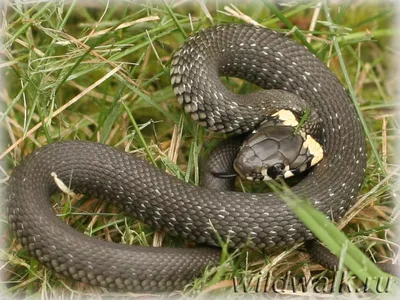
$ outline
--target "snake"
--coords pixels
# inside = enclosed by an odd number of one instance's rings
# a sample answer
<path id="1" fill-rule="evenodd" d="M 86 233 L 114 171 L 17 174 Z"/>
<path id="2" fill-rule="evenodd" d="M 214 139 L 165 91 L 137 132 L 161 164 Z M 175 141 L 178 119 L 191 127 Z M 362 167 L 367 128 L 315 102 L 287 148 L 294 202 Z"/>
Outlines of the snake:
<path id="1" fill-rule="evenodd" d="M 42 264 L 60 274 L 88 284 L 119 290 L 134 291 L 163 291 L 180 290 L 201 274 L 205 267 L 218 264 L 221 258 L 220 241 L 228 241 L 231 248 L 249 246 L 268 251 L 297 244 L 314 238 L 311 232 L 277 194 L 271 192 L 261 193 L 246 193 L 226 190 L 220 186 L 212 187 L 214 179 L 205 171 L 204 186 L 196 186 L 182 181 L 140 158 L 110 146 L 94 142 L 73 140 L 56 142 L 39 148 L 23 159 L 11 174 L 7 192 L 9 225 L 20 243 Z M 224 24 L 201 30 L 189 37 L 172 56 L 170 74 L 172 87 L 179 103 L 192 119 L 212 131 L 241 136 L 252 131 L 269 116 L 281 110 L 288 110 L 297 115 L 309 107 L 316 117 L 305 128 L 312 131 L 318 126 L 318 140 L 323 148 L 323 159 L 297 184 L 290 188 L 294 193 L 307 200 L 315 207 L 335 221 L 340 219 L 354 202 L 364 179 L 367 158 L 364 131 L 353 103 L 340 81 L 323 62 L 301 44 L 276 31 L 259 26 L 244 24 Z M 72 228 L 57 216 L 48 198 L 60 191 L 55 178 L 66 184 L 75 193 L 81 193 L 113 203 L 127 214 L 158 230 L 198 243 L 199 247 L 182 248 L 133 246 L 110 242 L 86 235 Z M 240 78 L 258 86 L 261 90 L 246 94 L 233 93 L 219 78 L 224 76 Z M 236 142 L 232 142 L 215 152 L 208 166 L 218 169 L 220 164 L 226 164 L 238 152 Z"/>

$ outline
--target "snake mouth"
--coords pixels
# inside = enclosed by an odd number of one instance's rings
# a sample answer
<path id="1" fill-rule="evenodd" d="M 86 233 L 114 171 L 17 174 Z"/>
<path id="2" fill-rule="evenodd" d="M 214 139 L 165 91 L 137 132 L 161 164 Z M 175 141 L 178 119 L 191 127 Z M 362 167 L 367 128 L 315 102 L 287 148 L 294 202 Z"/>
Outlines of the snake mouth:
<path id="1" fill-rule="evenodd" d="M 234 166 L 234 168 L 237 173 L 239 177 L 245 179 L 249 181 L 264 181 L 266 176 L 266 173 L 261 171 L 265 168 L 257 166 L 256 168 L 250 168 L 245 164 L 240 164 L 235 161 Z"/>
<path id="2" fill-rule="evenodd" d="M 238 177 L 244 178 L 250 181 L 263 181 L 265 180 L 265 176 L 261 174 L 251 174 L 247 175 L 235 173 L 219 172 L 213 172 L 212 175 L 217 178 L 222 179 L 230 179 Z"/>
<path id="3" fill-rule="evenodd" d="M 264 181 L 266 176 L 262 173 L 258 173 L 254 172 L 250 174 L 246 174 L 244 173 L 238 167 L 237 169 L 236 164 L 234 167 L 236 172 L 212 172 L 212 175 L 217 178 L 222 179 L 234 179 L 232 178 L 240 177 L 246 179 L 250 181 Z"/>

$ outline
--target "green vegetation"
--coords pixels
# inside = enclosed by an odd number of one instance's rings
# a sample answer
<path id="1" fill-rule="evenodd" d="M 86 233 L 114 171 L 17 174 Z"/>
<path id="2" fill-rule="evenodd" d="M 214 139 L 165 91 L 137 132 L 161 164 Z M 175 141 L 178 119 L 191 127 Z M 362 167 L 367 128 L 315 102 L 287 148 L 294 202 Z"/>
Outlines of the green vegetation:
<path id="1" fill-rule="evenodd" d="M 270 0 L 257 1 L 209 2 L 198 1 L 122 2 L 91 1 L 84 7 L 77 0 L 67 5 L 52 2 L 27 5 L 11 4 L 3 8 L 3 61 L 1 65 L 6 88 L 1 90 L 3 145 L 0 155 L 3 166 L 3 188 L 13 167 L 36 148 L 58 140 L 78 139 L 102 142 L 146 158 L 151 163 L 185 181 L 198 185 L 201 157 L 220 141 L 223 136 L 210 133 L 192 122 L 178 105 L 169 82 L 170 58 L 190 34 L 202 28 L 221 23 L 257 23 L 288 34 L 305 45 L 330 67 L 348 89 L 358 108 L 369 142 L 367 175 L 361 194 L 352 210 L 339 224 L 355 244 L 363 249 L 373 260 L 390 262 L 399 246 L 392 241 L 394 234 L 392 222 L 396 215 L 392 198 L 395 193 L 392 179 L 399 171 L 394 158 L 397 121 L 394 111 L 397 107 L 392 98 L 397 83 L 393 69 L 397 57 L 391 42 L 400 32 L 392 25 L 395 9 L 389 2 L 344 1 L 339 5 L 327 7 L 326 3 L 311 1 L 291 6 L 278 7 Z M 224 292 L 233 293 L 232 276 L 253 276 L 273 270 L 275 276 L 284 276 L 289 269 L 295 276 L 330 275 L 295 248 L 267 254 L 257 250 L 223 251 L 224 262 L 219 267 L 206 270 L 203 276 L 186 289 L 185 294 L 200 297 L 214 296 Z M 2 252 L 2 292 L 11 297 L 31 297 L 78 298 L 94 293 L 94 297 L 105 292 L 100 288 L 88 286 L 57 275 L 40 265 L 5 230 L 2 235 L 5 248 Z M 54 198 L 54 206 L 58 214 L 72 226 L 87 234 L 118 242 L 148 246 L 161 235 L 129 217 L 123 217 L 115 207 L 91 198 L 79 196 Z M 237 93 L 253 91 L 255 86 L 230 77 L 224 81 Z M 184 246 L 183 240 L 166 236 L 163 241 L 164 246 Z M 4 213 L 1 217 L 3 228 L 8 226 Z M 314 229 L 331 230 L 316 225 Z M 334 237 L 334 230 L 326 234 Z"/>

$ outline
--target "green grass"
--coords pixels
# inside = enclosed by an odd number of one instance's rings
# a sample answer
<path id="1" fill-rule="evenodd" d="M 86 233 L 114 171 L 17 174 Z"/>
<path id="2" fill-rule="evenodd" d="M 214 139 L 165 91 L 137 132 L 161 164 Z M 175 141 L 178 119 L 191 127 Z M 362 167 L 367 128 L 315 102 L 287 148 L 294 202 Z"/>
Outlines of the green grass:
<path id="1" fill-rule="evenodd" d="M 5 36 L 2 51 L 4 58 L 1 64 L 7 88 L 1 90 L 3 112 L 0 116 L 4 134 L 1 155 L 4 184 L 13 167 L 36 148 L 58 140 L 78 139 L 102 142 L 146 158 L 152 163 L 185 181 L 198 184 L 202 157 L 221 139 L 220 135 L 212 134 L 190 121 L 175 100 L 169 81 L 169 62 L 172 54 L 190 34 L 213 24 L 255 22 L 285 33 L 305 45 L 330 67 L 348 89 L 358 108 L 369 143 L 367 176 L 357 204 L 341 224 L 350 239 L 366 251 L 367 255 L 378 261 L 392 260 L 399 246 L 393 243 L 394 229 L 391 224 L 396 212 L 392 199 L 396 189 L 389 178 L 398 175 L 394 147 L 398 122 L 394 112 L 398 105 L 392 100 L 396 82 L 392 71 L 397 55 L 390 40 L 400 31 L 393 27 L 394 9 L 388 2 L 364 4 L 348 1 L 328 9 L 323 3 L 314 29 L 309 29 L 318 1 L 311 1 L 301 5 L 278 8 L 269 1 L 260 1 L 206 2 L 204 7 L 197 2 L 144 2 L 136 4 L 130 2 L 107 6 L 104 1 L 95 2 L 89 7 L 80 6 L 77 1 L 65 6 L 49 3 L 33 4 L 29 6 L 13 5 L 3 8 L 3 29 Z M 224 249 L 224 262 L 218 268 L 209 269 L 185 291 L 185 296 L 206 297 L 233 292 L 232 276 L 256 276 L 261 271 L 273 270 L 276 276 L 283 276 L 289 269 L 295 276 L 332 274 L 308 261 L 306 255 L 294 248 L 267 254 L 257 250 L 232 252 Z M 1 233 L 6 248 L 2 253 L 2 292 L 11 297 L 32 297 L 79 298 L 89 294 L 97 295 L 106 292 L 100 288 L 87 286 L 56 275 L 42 266 L 16 243 L 15 239 L 6 230 Z M 79 196 L 70 198 L 60 197 L 54 199 L 55 209 L 65 221 L 85 233 L 109 240 L 131 244 L 152 245 L 155 233 L 152 229 L 128 217 L 121 216 L 115 208 L 94 199 Z M 247 92 L 253 89 L 252 85 L 232 79 L 228 81 L 234 91 Z M 181 246 L 185 243 L 180 239 L 166 236 L 163 245 Z M 1 215 L 2 226 L 7 227 L 6 215 Z"/>

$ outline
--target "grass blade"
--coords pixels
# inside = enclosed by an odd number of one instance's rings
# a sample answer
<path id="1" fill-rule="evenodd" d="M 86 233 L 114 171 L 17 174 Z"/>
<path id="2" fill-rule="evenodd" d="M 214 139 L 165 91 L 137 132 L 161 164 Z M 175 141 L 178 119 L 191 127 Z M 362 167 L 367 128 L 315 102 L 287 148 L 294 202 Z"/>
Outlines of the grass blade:
<path id="1" fill-rule="evenodd" d="M 280 186 L 271 182 L 270 186 L 276 194 L 277 192 L 288 206 L 294 211 L 297 216 L 313 233 L 328 248 L 338 257 L 343 260 L 343 263 L 364 283 L 368 283 L 371 291 L 378 294 L 377 288 L 383 279 L 385 285 L 387 280 L 393 280 L 392 276 L 387 274 L 382 271 L 370 260 L 366 256 L 358 247 L 351 243 L 345 234 L 341 231 L 322 213 L 316 209 L 309 203 L 301 199 L 295 194 L 285 185 Z M 345 246 L 347 249 L 343 255 L 342 251 Z"/>
<path id="2" fill-rule="evenodd" d="M 352 84 L 350 80 L 342 54 L 340 49 L 339 44 L 335 36 L 332 36 L 333 45 L 338 56 L 340 65 L 342 69 L 345 79 L 346 83 L 349 93 L 354 105 L 365 132 L 367 139 L 371 146 L 372 151 L 378 163 L 381 170 L 386 177 L 386 169 L 383 164 L 383 162 L 377 150 L 377 147 L 374 140 L 372 139 L 370 131 L 361 112 L 359 105 L 356 98 Z M 328 5 L 326 0 L 324 0 L 323 5 L 326 16 L 329 23 L 329 27 L 331 32 L 335 32 L 335 31 L 329 11 Z"/>

